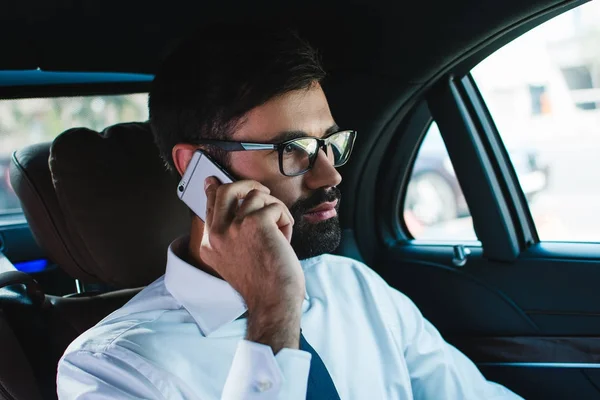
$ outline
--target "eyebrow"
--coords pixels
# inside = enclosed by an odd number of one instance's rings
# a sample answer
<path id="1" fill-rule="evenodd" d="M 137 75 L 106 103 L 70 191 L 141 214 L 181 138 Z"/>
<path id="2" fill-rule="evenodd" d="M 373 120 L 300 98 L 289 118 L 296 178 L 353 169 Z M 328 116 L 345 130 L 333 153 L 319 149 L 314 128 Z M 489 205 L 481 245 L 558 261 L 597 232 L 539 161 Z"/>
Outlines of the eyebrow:
<path id="1" fill-rule="evenodd" d="M 290 140 L 303 137 L 308 137 L 312 136 L 307 133 L 308 132 L 297 130 L 299 131 L 286 131 L 278 133 L 270 142 L 277 143 L 281 143 Z M 323 137 L 326 137 L 334 133 L 339 131 L 340 129 L 338 125 L 334 123 L 334 124 L 327 129 L 324 133 Z"/>

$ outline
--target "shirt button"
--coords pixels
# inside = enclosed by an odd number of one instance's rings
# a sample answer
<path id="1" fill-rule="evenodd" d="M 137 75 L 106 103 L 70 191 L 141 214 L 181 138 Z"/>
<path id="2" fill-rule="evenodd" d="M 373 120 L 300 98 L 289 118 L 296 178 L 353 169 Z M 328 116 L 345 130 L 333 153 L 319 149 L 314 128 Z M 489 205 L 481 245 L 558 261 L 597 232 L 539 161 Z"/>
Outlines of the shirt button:
<path id="1" fill-rule="evenodd" d="M 255 388 L 257 392 L 265 392 L 271 389 L 273 385 L 273 383 L 269 380 L 261 380 L 256 382 L 255 383 Z"/>

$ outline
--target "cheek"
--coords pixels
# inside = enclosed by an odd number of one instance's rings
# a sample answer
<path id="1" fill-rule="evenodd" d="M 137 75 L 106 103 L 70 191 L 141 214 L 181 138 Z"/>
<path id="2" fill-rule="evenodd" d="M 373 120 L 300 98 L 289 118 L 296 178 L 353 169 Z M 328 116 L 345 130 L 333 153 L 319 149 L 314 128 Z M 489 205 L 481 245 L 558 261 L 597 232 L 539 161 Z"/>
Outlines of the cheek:
<path id="1" fill-rule="evenodd" d="M 280 200 L 289 208 L 297 201 L 302 197 L 302 181 L 298 179 L 281 176 L 282 179 L 274 180 L 270 182 L 263 182 L 271 191 L 272 195 Z"/>
<path id="2" fill-rule="evenodd" d="M 278 171 L 278 165 L 276 161 L 274 168 L 264 157 L 260 157 L 259 152 L 253 152 L 234 152 L 230 153 L 230 169 L 233 174 L 241 179 L 249 179 L 258 181 L 263 183 L 264 178 Z"/>
<path id="3" fill-rule="evenodd" d="M 288 207 L 289 207 L 302 197 L 303 189 L 303 177 L 286 177 L 280 173 L 277 158 L 261 157 L 258 153 L 248 152 L 231 153 L 231 164 L 230 168 L 232 173 L 236 176 L 242 179 L 249 179 L 258 181 L 270 189 L 272 195 L 280 200 Z"/>

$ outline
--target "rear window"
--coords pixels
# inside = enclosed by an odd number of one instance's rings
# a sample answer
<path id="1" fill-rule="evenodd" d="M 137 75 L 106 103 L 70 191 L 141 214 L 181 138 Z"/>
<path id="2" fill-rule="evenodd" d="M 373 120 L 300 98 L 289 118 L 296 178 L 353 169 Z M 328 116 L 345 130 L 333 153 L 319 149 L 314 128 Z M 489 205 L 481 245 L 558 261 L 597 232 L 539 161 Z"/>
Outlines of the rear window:
<path id="1" fill-rule="evenodd" d="M 147 93 L 136 94 L 93 96 L 21 99 L 0 101 L 0 216 L 4 216 L 22 213 L 20 203 L 11 186 L 8 169 L 11 157 L 14 151 L 35 143 L 52 141 L 55 137 L 69 128 L 78 127 L 85 127 L 96 130 L 101 130 L 108 126 L 121 122 L 144 121 L 148 120 Z"/>

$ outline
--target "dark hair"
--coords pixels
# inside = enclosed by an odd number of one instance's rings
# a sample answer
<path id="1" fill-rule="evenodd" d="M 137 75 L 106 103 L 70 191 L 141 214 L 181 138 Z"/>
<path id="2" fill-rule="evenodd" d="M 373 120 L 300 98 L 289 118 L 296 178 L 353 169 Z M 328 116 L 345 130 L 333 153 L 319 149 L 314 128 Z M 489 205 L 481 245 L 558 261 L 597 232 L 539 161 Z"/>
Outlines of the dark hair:
<path id="1" fill-rule="evenodd" d="M 227 139 L 243 121 L 243 116 L 252 109 L 278 96 L 294 90 L 307 89 L 324 78 L 325 74 L 316 51 L 296 33 L 288 29 L 270 26 L 266 28 L 238 25 L 221 25 L 198 33 L 181 43 L 167 59 L 155 76 L 149 96 L 150 121 L 155 140 L 162 156 L 169 169 L 174 170 L 172 148 L 179 143 L 193 143 L 200 138 Z M 228 164 L 227 153 L 209 147 L 208 152 L 224 165 Z"/>

